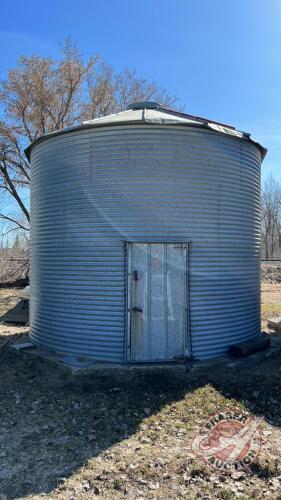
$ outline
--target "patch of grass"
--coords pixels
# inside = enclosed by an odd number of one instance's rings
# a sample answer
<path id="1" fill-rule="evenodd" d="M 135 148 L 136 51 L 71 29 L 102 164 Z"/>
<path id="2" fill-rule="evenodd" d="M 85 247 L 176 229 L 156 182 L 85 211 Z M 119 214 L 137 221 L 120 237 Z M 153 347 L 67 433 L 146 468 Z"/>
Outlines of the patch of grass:
<path id="1" fill-rule="evenodd" d="M 210 468 L 202 461 L 199 461 L 197 458 L 190 466 L 190 474 L 192 478 L 200 477 L 205 478 L 210 476 L 210 472 L 211 472 Z"/>
<path id="2" fill-rule="evenodd" d="M 223 488 L 219 493 L 219 498 L 223 500 L 231 500 L 235 498 L 237 498 L 236 497 L 235 493 L 231 490 L 227 488 Z"/>
<path id="3" fill-rule="evenodd" d="M 276 357 L 261 357 L 257 362 L 245 363 L 235 369 L 213 364 L 199 367 L 186 373 L 176 373 L 169 371 L 96 373 L 82 374 L 74 377 L 39 359 L 20 356 L 9 351 L 1 364 L 0 393 L 1 424 L 5 430 L 1 438 L 1 458 L 8 476 L 1 479 L 1 494 L 11 497 L 37 499 L 51 497 L 57 500 L 68 498 L 86 499 L 95 495 L 108 499 L 136 498 L 140 496 L 162 500 L 169 498 L 250 499 L 261 498 L 264 490 L 272 491 L 271 486 L 281 473 L 280 447 L 281 437 L 281 352 L 277 351 Z M 238 481 L 230 476 L 223 476 L 200 458 L 193 455 L 191 447 L 192 441 L 209 417 L 227 407 L 238 408 L 242 411 L 248 410 L 254 415 L 264 415 L 263 430 L 270 432 L 266 435 L 266 446 L 252 472 Z M 21 291 L 0 291 L 0 306 L 6 304 Z M 271 314 L 281 314 L 281 304 L 264 304 L 263 309 Z M 244 488 L 245 495 L 240 494 Z"/>
<path id="4" fill-rule="evenodd" d="M 124 486 L 124 481 L 122 479 L 116 478 L 115 478 L 113 482 L 113 489 L 121 491 Z"/>
<path id="5" fill-rule="evenodd" d="M 18 301 L 21 297 L 22 294 L 22 290 L 18 289 L 0 289 L 0 316 L 4 314 L 10 309 L 14 306 L 15 306 Z"/>
<path id="6" fill-rule="evenodd" d="M 267 313 L 277 314 L 275 315 L 281 314 L 281 304 L 262 304 L 261 309 L 262 314 L 269 314 Z"/>
<path id="7" fill-rule="evenodd" d="M 277 458 L 267 457 L 262 457 L 264 458 L 259 458 L 258 461 L 253 464 L 251 468 L 252 471 L 264 479 L 268 479 L 272 477 L 277 476 L 280 474 L 280 466 L 279 462 Z"/>
<path id="8" fill-rule="evenodd" d="M 158 477 L 158 472 L 149 465 L 149 463 L 145 462 L 143 463 L 141 463 L 139 467 L 139 471 L 145 479 L 152 480 L 157 479 Z"/>

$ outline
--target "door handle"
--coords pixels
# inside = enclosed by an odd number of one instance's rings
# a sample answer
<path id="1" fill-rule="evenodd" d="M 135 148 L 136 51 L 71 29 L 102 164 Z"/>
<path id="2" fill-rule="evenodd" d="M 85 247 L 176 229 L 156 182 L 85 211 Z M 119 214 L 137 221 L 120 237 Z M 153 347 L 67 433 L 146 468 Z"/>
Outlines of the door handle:
<path id="1" fill-rule="evenodd" d="M 136 270 L 134 270 L 133 273 L 133 279 L 134 281 L 138 281 L 139 279 L 138 275 L 138 271 Z"/>
<path id="2" fill-rule="evenodd" d="M 142 313 L 143 311 L 144 310 L 138 307 L 134 307 L 132 308 L 133 312 L 138 312 Z"/>

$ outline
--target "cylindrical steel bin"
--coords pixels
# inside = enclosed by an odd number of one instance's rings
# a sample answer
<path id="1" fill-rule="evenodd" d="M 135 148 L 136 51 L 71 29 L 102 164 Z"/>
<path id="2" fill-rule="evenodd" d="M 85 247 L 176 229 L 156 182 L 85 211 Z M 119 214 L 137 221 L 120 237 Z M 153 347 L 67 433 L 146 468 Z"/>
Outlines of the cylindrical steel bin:
<path id="1" fill-rule="evenodd" d="M 88 356 L 98 360 L 121 362 L 171 360 L 174 352 L 199 359 L 214 357 L 224 354 L 230 345 L 256 336 L 260 331 L 260 266 L 259 262 L 260 240 L 260 166 L 265 150 L 246 135 L 229 128 L 160 109 L 150 109 L 145 106 L 43 137 L 32 145 L 27 152 L 30 158 L 32 175 L 31 186 L 31 298 L 30 337 L 35 344 L 63 353 Z M 130 296 L 131 285 L 141 286 L 141 276 L 148 276 L 140 301 L 147 302 L 145 329 L 135 331 L 135 335 L 143 335 L 149 347 L 139 355 L 130 356 L 133 319 L 129 314 L 141 315 L 144 309 L 132 303 Z M 179 274 L 187 278 L 179 298 L 173 296 L 175 285 L 170 284 L 173 274 L 167 267 L 178 258 L 172 253 L 177 244 L 184 250 L 187 260 Z M 151 256 L 162 255 L 163 271 L 153 271 L 153 262 L 149 259 L 138 275 L 134 259 L 134 245 Z M 156 314 L 151 312 L 154 292 L 159 294 L 164 326 L 165 338 L 151 326 Z M 183 304 L 187 324 L 178 322 L 177 301 Z M 171 344 L 183 334 L 184 347 L 174 351 Z M 150 354 L 158 342 L 166 344 L 162 354 Z M 152 271 L 158 281 L 158 293 L 150 282 Z M 132 253 L 132 264 L 128 265 L 128 247 Z M 176 331 L 184 327 L 183 333 Z"/>

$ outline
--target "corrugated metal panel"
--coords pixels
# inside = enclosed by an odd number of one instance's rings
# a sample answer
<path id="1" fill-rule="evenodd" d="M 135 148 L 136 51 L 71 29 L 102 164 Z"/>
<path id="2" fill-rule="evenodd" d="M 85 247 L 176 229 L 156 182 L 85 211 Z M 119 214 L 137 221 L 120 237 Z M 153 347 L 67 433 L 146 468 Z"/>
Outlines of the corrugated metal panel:
<path id="1" fill-rule="evenodd" d="M 31 199 L 32 215 L 31 280 L 32 305 L 31 310 L 31 336 L 34 342 L 58 351 L 92 356 L 101 360 L 121 361 L 125 359 L 125 291 L 126 281 L 124 241 L 192 241 L 190 260 L 190 321 L 193 353 L 196 358 L 205 358 L 223 354 L 231 343 L 250 339 L 260 331 L 259 259 L 260 237 L 260 150 L 252 143 L 202 129 L 176 126 L 132 125 L 130 126 L 83 129 L 55 136 L 34 145 L 31 153 L 32 181 Z"/>

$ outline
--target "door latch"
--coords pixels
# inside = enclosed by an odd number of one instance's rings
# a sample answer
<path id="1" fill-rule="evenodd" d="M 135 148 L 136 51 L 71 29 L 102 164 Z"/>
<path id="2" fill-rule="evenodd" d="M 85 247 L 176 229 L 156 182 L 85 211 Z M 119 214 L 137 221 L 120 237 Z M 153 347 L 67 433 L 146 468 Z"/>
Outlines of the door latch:
<path id="1" fill-rule="evenodd" d="M 133 312 L 138 312 L 142 313 L 143 311 L 144 310 L 138 307 L 134 307 L 132 308 Z"/>

